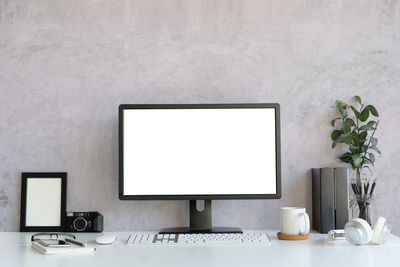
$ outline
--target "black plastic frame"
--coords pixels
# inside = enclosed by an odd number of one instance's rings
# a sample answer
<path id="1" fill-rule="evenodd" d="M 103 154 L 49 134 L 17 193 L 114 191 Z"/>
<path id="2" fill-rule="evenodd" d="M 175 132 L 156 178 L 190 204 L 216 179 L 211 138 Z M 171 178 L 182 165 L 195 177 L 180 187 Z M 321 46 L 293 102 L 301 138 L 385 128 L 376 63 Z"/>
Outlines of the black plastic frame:
<path id="1" fill-rule="evenodd" d="M 67 172 L 23 172 L 22 174 L 21 193 L 20 226 L 20 232 L 64 232 L 65 230 L 66 219 L 67 185 Z M 27 179 L 34 179 L 39 178 L 57 179 L 61 178 L 62 189 L 61 190 L 61 211 L 60 218 L 61 226 L 26 226 L 26 205 L 27 183 Z"/>
<path id="2" fill-rule="evenodd" d="M 119 137 L 119 199 L 122 200 L 207 200 L 230 199 L 277 199 L 281 198 L 281 144 L 280 109 L 280 105 L 276 103 L 255 103 L 247 104 L 241 103 L 239 104 L 121 104 L 119 107 L 118 121 Z M 131 109 L 227 109 L 230 108 L 275 108 L 276 156 L 276 194 L 229 194 L 207 195 L 124 195 L 123 172 L 123 146 L 123 111 Z"/>

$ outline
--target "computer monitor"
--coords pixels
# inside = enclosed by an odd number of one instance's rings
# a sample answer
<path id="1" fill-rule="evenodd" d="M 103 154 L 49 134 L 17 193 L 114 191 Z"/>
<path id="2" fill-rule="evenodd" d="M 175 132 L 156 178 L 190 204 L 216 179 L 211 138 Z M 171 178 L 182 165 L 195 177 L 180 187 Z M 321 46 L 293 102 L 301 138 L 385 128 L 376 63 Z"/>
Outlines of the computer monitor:
<path id="1" fill-rule="evenodd" d="M 262 199 L 281 198 L 280 137 L 280 113 L 279 104 L 257 104 L 167 104 L 147 105 L 124 104 L 119 106 L 119 199 L 124 200 L 190 200 L 190 227 L 169 229 L 162 232 L 241 232 L 240 228 L 213 228 L 211 220 L 211 200 L 224 199 Z M 199 211 L 194 200 L 205 200 L 204 209 Z"/>

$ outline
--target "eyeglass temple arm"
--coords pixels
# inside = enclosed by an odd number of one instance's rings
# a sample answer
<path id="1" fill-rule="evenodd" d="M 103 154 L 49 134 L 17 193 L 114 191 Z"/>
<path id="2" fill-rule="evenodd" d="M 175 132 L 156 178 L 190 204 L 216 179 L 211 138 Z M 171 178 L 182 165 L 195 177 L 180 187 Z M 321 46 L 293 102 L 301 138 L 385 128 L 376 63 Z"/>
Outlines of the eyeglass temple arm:
<path id="1" fill-rule="evenodd" d="M 37 236 L 44 235 L 48 235 L 50 236 L 50 240 L 53 236 L 55 236 L 57 240 L 58 239 L 58 235 L 57 233 L 44 232 L 40 233 L 37 233 L 31 236 L 31 241 L 35 241 Z M 76 239 L 75 235 L 73 234 L 68 233 L 64 233 L 63 235 L 71 237 L 74 239 Z"/>

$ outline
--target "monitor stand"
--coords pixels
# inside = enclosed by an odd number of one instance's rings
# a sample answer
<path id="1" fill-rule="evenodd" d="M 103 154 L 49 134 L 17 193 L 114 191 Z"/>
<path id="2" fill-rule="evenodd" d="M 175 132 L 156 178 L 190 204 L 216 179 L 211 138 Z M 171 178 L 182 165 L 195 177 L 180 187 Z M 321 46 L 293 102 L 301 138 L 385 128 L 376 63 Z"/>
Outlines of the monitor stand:
<path id="1" fill-rule="evenodd" d="M 204 200 L 204 210 L 197 210 L 196 200 L 190 200 L 190 227 L 186 227 L 168 228 L 163 229 L 158 233 L 162 234 L 175 233 L 175 234 L 202 233 L 243 233 L 242 229 L 235 227 L 212 227 L 212 215 L 211 200 Z"/>

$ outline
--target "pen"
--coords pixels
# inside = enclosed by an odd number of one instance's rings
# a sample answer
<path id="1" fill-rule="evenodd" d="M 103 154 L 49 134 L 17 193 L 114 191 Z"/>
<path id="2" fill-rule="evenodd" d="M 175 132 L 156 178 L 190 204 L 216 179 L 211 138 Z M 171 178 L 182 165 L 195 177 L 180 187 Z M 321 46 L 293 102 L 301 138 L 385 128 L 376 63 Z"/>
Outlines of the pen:
<path id="1" fill-rule="evenodd" d="M 370 193 L 370 196 L 372 196 L 374 189 L 376 185 L 376 179 L 375 179 L 372 185 Z"/>
<path id="2" fill-rule="evenodd" d="M 357 195 L 359 194 L 358 191 L 357 187 L 354 181 L 353 180 L 351 184 L 354 194 Z"/>
<path id="3" fill-rule="evenodd" d="M 66 240 L 67 242 L 75 244 L 80 246 L 85 247 L 87 246 L 87 243 L 76 240 L 71 239 L 67 238 L 65 238 L 65 242 Z"/>
<path id="4" fill-rule="evenodd" d="M 360 184 L 360 190 L 361 194 L 360 192 L 361 196 L 363 196 L 365 195 L 365 186 L 363 181 L 361 181 Z"/>
<path id="5" fill-rule="evenodd" d="M 369 179 L 367 184 L 366 185 L 365 194 L 368 194 L 368 190 L 370 185 L 370 179 Z"/>

